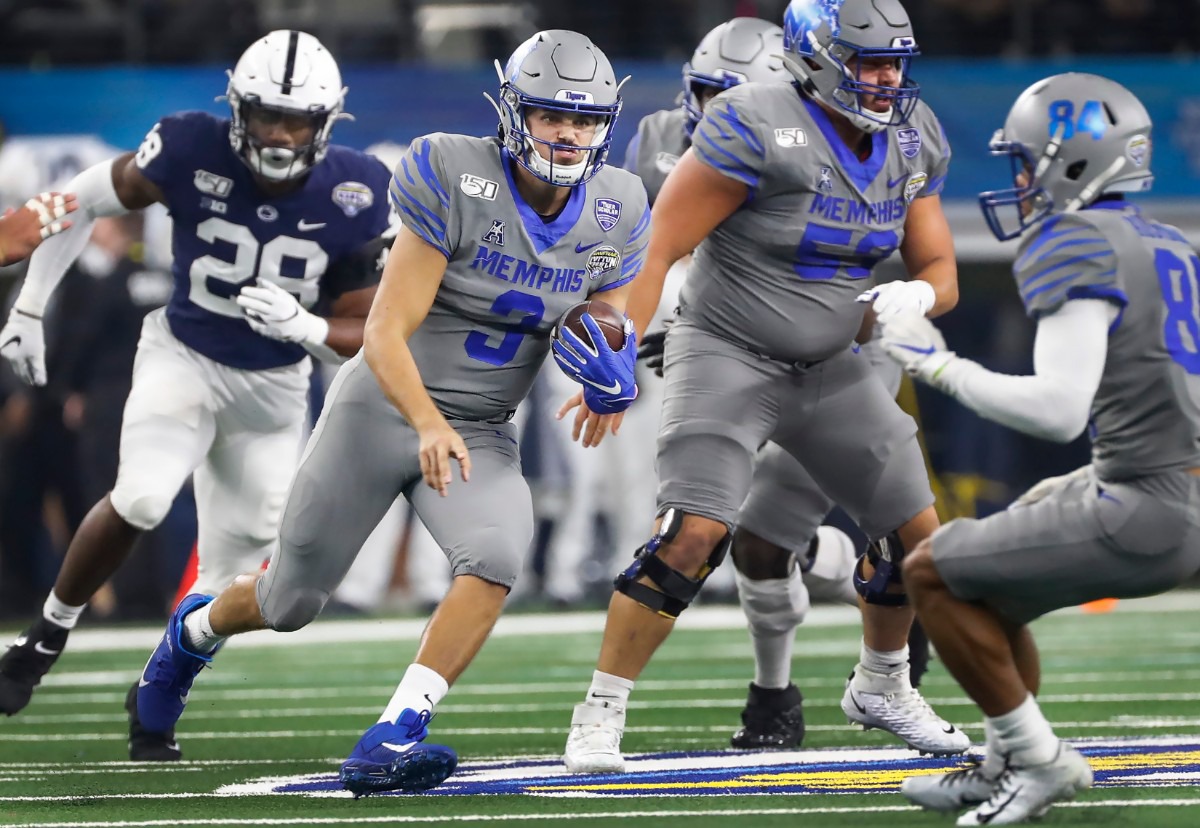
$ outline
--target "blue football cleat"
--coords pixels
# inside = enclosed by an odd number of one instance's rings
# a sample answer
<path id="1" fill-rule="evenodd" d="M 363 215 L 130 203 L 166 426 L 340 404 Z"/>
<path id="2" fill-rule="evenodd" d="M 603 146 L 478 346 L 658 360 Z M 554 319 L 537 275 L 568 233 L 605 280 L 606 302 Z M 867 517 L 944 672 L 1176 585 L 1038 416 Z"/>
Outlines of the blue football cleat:
<path id="1" fill-rule="evenodd" d="M 193 653 L 183 645 L 183 619 L 189 613 L 213 601 L 213 596 L 192 594 L 185 597 L 176 608 L 169 619 L 166 632 L 148 661 L 139 682 L 137 693 L 137 714 L 142 727 L 152 732 L 167 732 L 173 730 L 184 709 L 192 683 L 201 669 L 211 662 L 216 650 L 208 654 Z"/>
<path id="2" fill-rule="evenodd" d="M 419 792 L 436 787 L 455 771 L 458 757 L 450 747 L 422 744 L 428 733 L 427 726 L 431 716 L 430 712 L 405 709 L 396 723 L 384 722 L 377 723 L 366 731 L 342 766 L 339 777 L 344 787 L 357 797 L 386 791 Z"/>

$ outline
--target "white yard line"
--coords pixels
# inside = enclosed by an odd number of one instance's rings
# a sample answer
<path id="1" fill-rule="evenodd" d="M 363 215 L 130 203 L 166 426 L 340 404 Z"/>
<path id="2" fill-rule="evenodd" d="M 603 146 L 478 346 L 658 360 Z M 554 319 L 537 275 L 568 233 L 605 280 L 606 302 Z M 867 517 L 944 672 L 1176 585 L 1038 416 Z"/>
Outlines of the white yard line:
<path id="1" fill-rule="evenodd" d="M 772 816 L 818 814 L 875 814 L 919 811 L 916 806 L 868 806 L 793 808 L 744 808 L 669 810 L 624 810 L 592 812 L 573 811 L 560 813 L 476 814 L 417 816 L 387 815 L 381 816 L 329 817 L 244 818 L 145 820 L 43 822 L 24 824 L 21 828 L 163 828 L 179 826 L 240 826 L 351 825 L 462 822 L 511 822 L 573 820 L 612 820 L 674 818 Z M 1097 800 L 1056 804 L 1055 808 L 1192 807 L 1200 805 L 1200 799 L 1168 799 Z M 140 795 L 141 798 L 182 798 L 187 795 Z"/>

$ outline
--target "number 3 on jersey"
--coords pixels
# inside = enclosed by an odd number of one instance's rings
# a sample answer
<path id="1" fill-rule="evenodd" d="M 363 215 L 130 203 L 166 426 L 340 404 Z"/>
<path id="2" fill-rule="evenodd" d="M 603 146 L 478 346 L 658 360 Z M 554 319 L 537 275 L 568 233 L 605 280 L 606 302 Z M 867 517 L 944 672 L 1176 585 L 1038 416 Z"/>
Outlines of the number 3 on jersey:
<path id="1" fill-rule="evenodd" d="M 535 332 L 545 313 L 545 306 L 541 297 L 510 289 L 497 297 L 489 310 L 504 319 L 516 314 L 523 314 L 512 329 L 507 331 L 499 343 L 494 345 L 488 342 L 488 335 L 482 331 L 473 331 L 466 337 L 465 350 L 471 358 L 496 366 L 501 366 L 511 362 L 516 355 L 522 341 L 526 335 Z"/>
<path id="2" fill-rule="evenodd" d="M 318 280 L 328 266 L 328 255 L 316 241 L 280 235 L 260 246 L 250 229 L 218 217 L 210 217 L 196 227 L 198 238 L 211 245 L 219 243 L 234 247 L 233 262 L 227 261 L 211 254 L 197 257 L 189 269 L 190 285 L 188 298 L 195 305 L 222 316 L 243 318 L 243 313 L 234 298 L 242 287 L 257 279 L 271 281 L 298 295 L 301 306 L 312 307 L 318 296 Z M 302 263 L 302 274 L 298 277 L 284 274 L 284 259 L 291 259 Z"/>

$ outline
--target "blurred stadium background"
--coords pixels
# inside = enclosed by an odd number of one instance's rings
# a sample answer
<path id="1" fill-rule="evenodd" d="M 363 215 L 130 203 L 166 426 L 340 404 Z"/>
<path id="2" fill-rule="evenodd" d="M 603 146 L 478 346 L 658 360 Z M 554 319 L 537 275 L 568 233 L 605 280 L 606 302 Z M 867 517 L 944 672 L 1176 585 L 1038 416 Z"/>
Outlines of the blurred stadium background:
<path id="1" fill-rule="evenodd" d="M 38 190 L 63 186 L 79 169 L 136 145 L 160 116 L 183 108 L 223 112 L 224 72 L 255 37 L 274 28 L 302 28 L 319 36 L 341 62 L 354 121 L 338 125 L 333 140 L 392 158 L 407 141 L 430 130 L 490 134 L 496 119 L 481 94 L 497 86 L 491 63 L 539 28 L 574 28 L 590 35 L 612 58 L 619 75 L 630 74 L 612 162 L 618 164 L 641 116 L 672 105 L 680 88 L 680 67 L 706 30 L 736 14 L 778 20 L 786 0 L 610 0 L 606 2 L 378 0 L 0 0 L 0 208 L 19 203 Z M 960 259 L 962 302 L 941 324 L 953 348 L 998 370 L 1027 372 L 1031 332 L 1007 276 L 1009 250 L 990 239 L 974 203 L 976 192 L 1005 184 L 1008 164 L 989 158 L 985 144 L 1017 92 L 1038 77 L 1072 68 L 1110 74 L 1142 96 L 1155 121 L 1157 184 L 1151 197 L 1159 213 L 1200 242 L 1200 95 L 1193 82 L 1200 42 L 1200 0 L 906 0 L 923 54 L 914 71 L 955 149 L 945 196 Z M 0 620 L 22 621 L 41 604 L 72 532 L 85 510 L 110 487 L 115 468 L 117 431 L 140 314 L 166 300 L 169 219 L 152 211 L 145 219 L 114 223 L 96 243 L 101 253 L 81 261 L 75 289 L 60 289 L 51 332 L 51 387 L 35 391 L 22 386 L 0 365 Z M 595 454 L 587 465 L 550 417 L 561 392 L 548 380 L 526 408 L 524 454 L 543 530 L 530 556 L 530 576 L 513 601 L 535 606 L 601 605 L 612 574 L 645 529 L 651 502 L 628 503 L 628 483 L 652 476 L 653 434 L 623 436 L 624 452 Z M 987 514 L 1039 479 L 1086 463 L 1087 445 L 1050 446 L 992 425 L 944 398 L 906 387 L 901 400 L 920 417 L 944 515 Z M 370 611 L 424 608 L 438 599 L 446 579 L 440 555 L 398 509 L 369 545 L 370 551 L 339 597 L 342 610 Z M 183 493 L 168 523 L 150 537 L 90 612 L 92 618 L 159 619 L 175 594 L 196 532 L 189 493 Z M 98 287 L 119 259 L 136 270 L 126 297 L 113 298 Z M 21 278 L 20 267 L 0 270 L 0 297 Z M 731 583 L 714 580 L 708 601 L 732 597 Z M 893 260 L 886 278 L 902 275 Z"/>

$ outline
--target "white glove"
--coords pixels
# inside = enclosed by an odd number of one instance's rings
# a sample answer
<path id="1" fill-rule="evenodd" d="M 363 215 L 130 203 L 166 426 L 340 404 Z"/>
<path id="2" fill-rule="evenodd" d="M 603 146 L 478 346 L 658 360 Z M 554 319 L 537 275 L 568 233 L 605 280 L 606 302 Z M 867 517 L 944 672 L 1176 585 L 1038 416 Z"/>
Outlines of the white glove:
<path id="1" fill-rule="evenodd" d="M 46 385 L 45 348 L 42 321 L 40 317 L 25 313 L 14 308 L 10 313 L 7 323 L 0 332 L 0 354 L 11 363 L 14 371 L 25 383 L 37 386 Z"/>
<path id="2" fill-rule="evenodd" d="M 257 284 L 243 287 L 236 299 L 250 327 L 258 333 L 272 339 L 300 344 L 323 345 L 327 337 L 329 328 L 328 320 L 306 311 L 293 296 L 277 284 L 269 281 L 262 281 Z"/>
<path id="3" fill-rule="evenodd" d="M 879 340 L 885 352 L 911 375 L 936 387 L 941 387 L 938 380 L 944 368 L 956 358 L 956 354 L 948 349 L 942 334 L 929 320 L 919 312 L 895 313 L 886 320 L 881 320 L 882 335 Z"/>
<path id="4" fill-rule="evenodd" d="M 936 303 L 936 294 L 931 284 L 922 280 L 915 279 L 907 281 L 895 281 L 882 284 L 864 292 L 857 297 L 857 301 L 871 304 L 877 315 L 879 320 L 883 321 L 898 313 L 914 313 L 923 317 Z"/>

